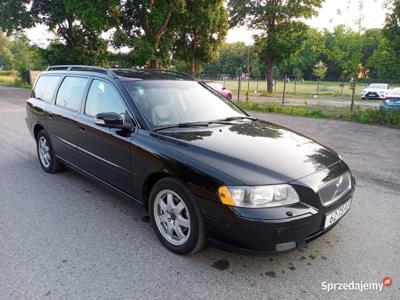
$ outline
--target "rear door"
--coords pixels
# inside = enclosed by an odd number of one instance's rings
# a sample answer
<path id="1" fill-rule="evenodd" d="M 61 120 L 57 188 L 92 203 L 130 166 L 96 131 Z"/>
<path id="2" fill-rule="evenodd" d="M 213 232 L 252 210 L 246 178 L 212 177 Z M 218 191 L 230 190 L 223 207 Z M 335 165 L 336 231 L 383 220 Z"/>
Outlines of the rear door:
<path id="1" fill-rule="evenodd" d="M 27 116 L 26 120 L 29 128 L 33 130 L 32 126 L 38 124 L 42 125 L 45 128 L 47 128 L 47 118 L 48 120 L 47 108 L 53 104 L 56 91 L 62 78 L 62 75 L 54 75 L 46 74 L 39 77 L 36 82 L 30 98 L 27 102 Z"/>
<path id="2" fill-rule="evenodd" d="M 88 77 L 78 76 L 65 76 L 58 90 L 55 101 L 55 104 L 47 107 L 48 121 L 47 120 L 48 126 L 47 126 L 50 136 L 56 155 L 66 160 L 71 163 L 76 165 L 78 161 L 77 148 L 77 139 L 78 125 L 76 118 L 81 107 L 88 81 Z"/>
<path id="3" fill-rule="evenodd" d="M 95 117 L 97 113 L 112 112 L 117 113 L 123 116 L 127 113 L 125 102 L 115 86 L 110 81 L 94 78 L 91 83 L 87 95 L 85 106 L 82 113 L 77 119 L 79 123 L 78 142 L 80 159 L 79 164 L 81 168 L 108 183 L 129 194 L 133 193 L 133 181 L 130 150 L 132 137 L 134 133 L 121 130 L 102 127 L 95 124 Z"/>

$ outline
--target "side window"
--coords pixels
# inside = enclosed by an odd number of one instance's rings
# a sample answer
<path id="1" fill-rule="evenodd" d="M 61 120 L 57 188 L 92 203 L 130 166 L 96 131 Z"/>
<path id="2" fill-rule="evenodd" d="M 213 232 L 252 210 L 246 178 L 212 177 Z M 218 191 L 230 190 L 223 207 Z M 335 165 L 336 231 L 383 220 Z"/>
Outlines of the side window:
<path id="1" fill-rule="evenodd" d="M 78 111 L 82 100 L 88 79 L 83 77 L 65 77 L 59 89 L 56 100 L 56 105 L 70 109 L 76 111 Z"/>
<path id="2" fill-rule="evenodd" d="M 124 114 L 126 110 L 121 97 L 116 89 L 110 84 L 104 81 L 98 80 L 93 80 L 87 98 L 85 110 L 85 114 L 93 117 L 100 113 L 108 112 L 112 112 L 120 114 Z"/>
<path id="3" fill-rule="evenodd" d="M 35 87 L 33 91 L 32 97 L 42 100 L 46 102 L 52 102 L 54 94 L 55 91 L 61 78 L 60 76 L 55 76 L 41 75 L 37 80 Z"/>

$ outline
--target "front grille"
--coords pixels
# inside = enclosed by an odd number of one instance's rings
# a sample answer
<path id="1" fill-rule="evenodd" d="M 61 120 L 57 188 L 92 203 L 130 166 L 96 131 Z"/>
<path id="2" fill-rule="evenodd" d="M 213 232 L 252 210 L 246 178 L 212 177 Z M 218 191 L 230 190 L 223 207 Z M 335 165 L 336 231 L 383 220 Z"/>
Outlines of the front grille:
<path id="1" fill-rule="evenodd" d="M 346 193 L 351 189 L 351 177 L 350 172 L 345 172 L 340 176 L 327 183 L 323 185 L 319 188 L 319 196 L 321 201 L 324 206 L 327 206 L 333 203 L 339 199 Z"/>

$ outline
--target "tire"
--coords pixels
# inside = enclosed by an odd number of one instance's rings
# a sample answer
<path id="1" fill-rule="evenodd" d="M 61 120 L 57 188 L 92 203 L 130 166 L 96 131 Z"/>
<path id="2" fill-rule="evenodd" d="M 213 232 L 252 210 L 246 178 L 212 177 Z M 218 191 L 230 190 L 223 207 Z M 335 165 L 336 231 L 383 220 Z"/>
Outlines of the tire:
<path id="1" fill-rule="evenodd" d="M 63 166 L 56 158 L 54 152 L 49 136 L 46 131 L 46 130 L 42 129 L 38 134 L 36 139 L 37 149 L 37 153 L 40 165 L 45 172 L 50 173 L 55 173 L 62 170 Z"/>
<path id="2" fill-rule="evenodd" d="M 198 252 L 205 247 L 207 240 L 205 230 L 204 220 L 200 210 L 189 190 L 180 182 L 172 178 L 164 178 L 157 182 L 151 190 L 149 201 L 149 215 L 152 226 L 158 238 L 167 249 L 177 254 L 181 255 Z"/>

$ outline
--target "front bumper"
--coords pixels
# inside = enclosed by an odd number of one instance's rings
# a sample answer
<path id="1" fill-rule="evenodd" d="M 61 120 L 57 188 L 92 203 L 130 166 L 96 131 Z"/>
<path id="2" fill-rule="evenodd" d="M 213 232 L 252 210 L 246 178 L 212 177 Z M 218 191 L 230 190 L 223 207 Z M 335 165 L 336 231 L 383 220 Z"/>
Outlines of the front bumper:
<path id="1" fill-rule="evenodd" d="M 392 106 L 381 104 L 380 107 L 381 110 L 394 111 L 399 111 L 400 113 L 400 106 Z"/>
<path id="2" fill-rule="evenodd" d="M 379 92 L 367 92 L 369 93 L 364 93 L 361 95 L 361 99 L 375 99 L 384 100 L 386 97 L 386 95 L 378 93 Z"/>
<path id="3" fill-rule="evenodd" d="M 206 218 L 207 224 L 210 231 L 210 240 L 223 249 L 242 253 L 256 255 L 263 255 L 290 250 L 294 248 L 301 247 L 322 236 L 339 223 L 338 222 L 324 230 L 325 216 L 348 201 L 352 196 L 354 191 L 354 187 L 347 194 L 333 204 L 327 207 L 320 206 L 318 208 L 302 202 L 294 205 L 281 207 L 262 209 L 256 209 L 229 207 L 210 202 L 207 204 L 215 206 L 206 208 L 207 212 L 213 211 L 212 215 Z"/>

